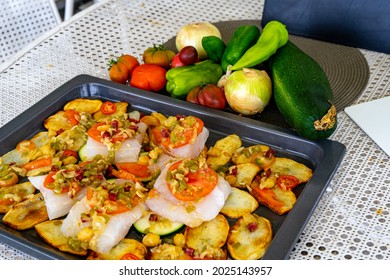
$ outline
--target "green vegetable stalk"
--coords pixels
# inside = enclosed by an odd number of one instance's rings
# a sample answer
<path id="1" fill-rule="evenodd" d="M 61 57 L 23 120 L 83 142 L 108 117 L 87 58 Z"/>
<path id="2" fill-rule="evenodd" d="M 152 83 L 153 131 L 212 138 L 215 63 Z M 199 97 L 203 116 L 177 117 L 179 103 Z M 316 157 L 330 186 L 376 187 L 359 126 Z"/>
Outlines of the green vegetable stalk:
<path id="1" fill-rule="evenodd" d="M 258 27 L 253 25 L 242 25 L 237 28 L 234 32 L 231 39 L 227 45 L 222 58 L 221 63 L 222 68 L 225 73 L 228 66 L 234 64 L 243 56 L 245 52 L 255 44 L 258 40 L 260 36 L 260 31 Z"/>
<path id="2" fill-rule="evenodd" d="M 217 84 L 223 73 L 222 68 L 218 63 L 210 59 L 208 59 L 192 65 L 173 68 L 167 71 L 166 76 L 167 81 L 166 88 L 167 91 L 172 97 L 180 99 L 185 99 L 190 90 L 195 87 L 204 84 Z"/>
<path id="3" fill-rule="evenodd" d="M 284 24 L 278 21 L 271 21 L 266 24 L 257 42 L 252 47 L 248 49 L 240 59 L 233 65 L 230 68 L 231 71 L 239 70 L 243 68 L 250 68 L 255 66 L 265 61 L 272 55 L 277 51 L 277 49 L 283 46 L 287 43 L 288 39 L 288 32 Z"/>

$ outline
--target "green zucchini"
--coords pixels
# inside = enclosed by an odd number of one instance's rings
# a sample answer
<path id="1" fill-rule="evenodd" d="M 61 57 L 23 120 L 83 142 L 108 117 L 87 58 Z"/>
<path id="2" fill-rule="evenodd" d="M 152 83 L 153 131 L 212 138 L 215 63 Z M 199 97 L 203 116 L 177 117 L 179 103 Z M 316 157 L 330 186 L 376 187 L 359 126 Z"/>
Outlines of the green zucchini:
<path id="1" fill-rule="evenodd" d="M 279 48 L 277 52 L 268 60 L 268 65 L 273 85 L 273 93 L 275 102 L 279 110 L 289 125 L 301 136 L 313 140 L 319 140 L 327 138 L 333 133 L 337 125 L 337 116 L 333 93 L 328 79 L 325 73 L 319 64 L 311 57 L 290 41 L 288 41 L 283 47 Z"/>
<path id="2" fill-rule="evenodd" d="M 88 159 L 88 155 L 85 153 L 87 152 L 86 149 L 87 144 L 84 144 L 80 149 L 78 152 L 80 160 L 83 161 L 87 161 Z"/>
<path id="3" fill-rule="evenodd" d="M 166 236 L 177 232 L 183 228 L 185 224 L 177 222 L 173 222 L 156 214 L 152 212 L 148 212 L 133 224 L 134 228 L 139 232 L 143 234 L 152 233 L 162 236 Z M 150 218 L 152 214 L 155 218 Z"/>

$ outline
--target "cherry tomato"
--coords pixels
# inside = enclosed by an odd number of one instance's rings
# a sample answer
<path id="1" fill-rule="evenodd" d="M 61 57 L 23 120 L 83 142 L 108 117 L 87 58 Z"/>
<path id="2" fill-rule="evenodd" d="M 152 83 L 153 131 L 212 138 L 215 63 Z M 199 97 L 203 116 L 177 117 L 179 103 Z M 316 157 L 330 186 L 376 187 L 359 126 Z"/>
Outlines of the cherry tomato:
<path id="1" fill-rule="evenodd" d="M 130 77 L 134 69 L 140 64 L 138 60 L 134 56 L 126 54 L 124 54 L 118 58 L 118 62 L 124 63 L 125 64 L 127 68 L 128 78 Z"/>
<path id="2" fill-rule="evenodd" d="M 154 47 L 150 47 L 145 50 L 143 54 L 143 60 L 145 64 L 155 64 L 160 66 L 166 69 L 170 68 L 172 60 L 176 54 L 172 51 L 167 49 L 162 45 L 155 45 Z"/>
<path id="3" fill-rule="evenodd" d="M 198 98 L 199 105 L 200 104 L 207 107 L 218 109 L 225 109 L 226 105 L 226 98 L 224 92 L 221 88 L 216 85 L 212 84 L 209 84 L 205 86 L 199 91 L 197 98 Z"/>
<path id="4" fill-rule="evenodd" d="M 180 66 L 185 66 L 183 62 L 181 62 L 178 54 L 176 54 L 172 60 L 171 67 L 171 68 L 182 67 Z"/>
<path id="5" fill-rule="evenodd" d="M 128 69 L 126 65 L 122 62 L 112 62 L 112 65 L 109 71 L 110 80 L 118 83 L 125 84 L 127 81 L 129 77 L 128 73 Z"/>
<path id="6" fill-rule="evenodd" d="M 106 101 L 101 105 L 100 110 L 101 112 L 106 115 L 112 114 L 116 111 L 116 107 L 115 103 L 114 103 L 110 101 Z"/>
<path id="7" fill-rule="evenodd" d="M 198 95 L 200 91 L 202 88 L 201 86 L 197 86 L 190 90 L 191 91 L 187 94 L 186 101 L 196 104 L 200 104 L 198 100 Z"/>
<path id="8" fill-rule="evenodd" d="M 79 122 L 80 118 L 80 114 L 76 110 L 70 109 L 68 109 L 64 111 L 64 116 L 67 120 L 69 122 L 73 125 L 77 125 Z"/>
<path id="9" fill-rule="evenodd" d="M 110 65 L 109 74 L 111 81 L 118 82 L 116 83 L 126 84 L 126 83 L 129 79 L 133 71 L 139 64 L 138 60 L 133 56 L 126 54 L 125 54 L 116 59 L 117 60 L 114 59 L 110 61 Z"/>
<path id="10" fill-rule="evenodd" d="M 279 187 L 285 190 L 289 190 L 295 187 L 299 184 L 299 179 L 292 175 L 282 175 L 277 179 L 277 183 Z"/>
<path id="11" fill-rule="evenodd" d="M 190 172 L 184 176 L 187 187 L 183 188 L 175 188 L 176 184 L 171 184 L 171 182 L 167 181 L 168 188 L 175 197 L 180 200 L 185 201 L 194 201 L 206 196 L 213 191 L 216 186 L 218 182 L 218 176 L 214 170 L 210 167 L 206 166 L 195 170 Z M 181 160 L 174 163 L 169 167 L 169 171 L 173 171 L 179 168 L 180 164 L 186 160 Z"/>
<path id="12" fill-rule="evenodd" d="M 165 87 L 166 83 L 166 70 L 162 67 L 155 64 L 142 64 L 134 69 L 130 82 L 130 86 L 141 89 L 149 91 L 157 92 L 161 90 Z"/>
<path id="13" fill-rule="evenodd" d="M 180 51 L 178 54 L 180 61 L 185 65 L 190 65 L 195 63 L 198 59 L 198 53 L 195 47 L 191 46 L 187 46 L 180 50 Z"/>

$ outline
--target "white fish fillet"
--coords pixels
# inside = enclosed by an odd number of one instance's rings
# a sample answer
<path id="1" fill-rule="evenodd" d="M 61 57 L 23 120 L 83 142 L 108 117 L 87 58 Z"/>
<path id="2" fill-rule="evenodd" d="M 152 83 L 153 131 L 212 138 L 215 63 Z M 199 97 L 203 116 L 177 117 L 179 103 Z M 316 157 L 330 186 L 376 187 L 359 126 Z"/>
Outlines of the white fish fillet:
<path id="1" fill-rule="evenodd" d="M 131 227 L 137 220 L 141 218 L 143 214 L 147 209 L 146 205 L 143 203 L 138 203 L 138 205 L 131 210 L 123 213 L 111 216 L 109 221 L 106 226 L 105 230 L 97 237 L 96 244 L 96 248 L 92 248 L 97 252 L 102 253 L 107 253 L 126 236 L 128 232 Z"/>
<path id="2" fill-rule="evenodd" d="M 73 205 L 83 197 L 84 197 L 86 192 L 86 188 L 81 189 L 73 198 L 70 198 L 67 193 L 57 194 L 53 191 L 43 186 L 44 181 L 47 175 L 43 175 L 41 176 L 32 176 L 28 177 L 29 181 L 31 182 L 33 186 L 41 192 L 44 198 L 45 203 L 49 219 L 51 220 L 62 217 L 68 214 Z"/>
<path id="3" fill-rule="evenodd" d="M 147 129 L 147 125 L 141 122 L 137 124 L 138 130 L 137 134 L 131 139 L 126 140 L 122 142 L 121 146 L 115 153 L 115 163 L 124 162 L 136 162 L 138 159 L 139 153 L 141 149 L 142 145 L 143 138 L 145 134 Z M 92 158 L 97 155 L 108 156 L 108 150 L 107 146 L 100 142 L 95 140 L 88 136 L 88 140 L 84 149 L 85 154 L 88 160 L 92 159 Z"/>
<path id="4" fill-rule="evenodd" d="M 199 134 L 194 143 L 185 145 L 180 147 L 171 149 L 169 150 L 172 155 L 176 157 L 187 158 L 194 158 L 198 156 L 204 148 L 204 146 L 209 136 L 209 132 L 207 128 L 203 126 L 202 132 Z"/>
<path id="5" fill-rule="evenodd" d="M 126 236 L 133 223 L 138 220 L 147 209 L 145 203 L 138 203 L 138 205 L 131 210 L 119 214 L 111 215 L 107 224 L 102 232 L 94 236 L 90 242 L 91 249 L 99 253 L 107 253 Z M 63 221 L 61 228 L 62 233 L 67 237 L 74 236 L 81 230 L 91 224 L 90 222 L 81 222 L 81 214 L 84 213 L 88 214 L 91 210 L 88 204 L 88 199 L 85 197 L 73 206 L 68 215 Z"/>
<path id="6" fill-rule="evenodd" d="M 174 197 L 168 188 L 165 180 L 168 169 L 170 165 L 168 165 L 161 173 L 154 185 L 154 189 L 156 190 L 156 194 L 146 200 L 146 204 L 151 210 L 164 217 L 172 221 L 184 223 L 188 226 L 193 227 L 199 226 L 201 224 L 205 221 L 209 221 L 216 217 L 224 205 L 226 200 L 230 194 L 231 190 L 230 184 L 220 176 L 218 176 L 218 183 L 214 190 L 207 196 L 196 202 L 191 202 L 181 201 Z M 189 206 L 195 210 L 188 212 Z"/>

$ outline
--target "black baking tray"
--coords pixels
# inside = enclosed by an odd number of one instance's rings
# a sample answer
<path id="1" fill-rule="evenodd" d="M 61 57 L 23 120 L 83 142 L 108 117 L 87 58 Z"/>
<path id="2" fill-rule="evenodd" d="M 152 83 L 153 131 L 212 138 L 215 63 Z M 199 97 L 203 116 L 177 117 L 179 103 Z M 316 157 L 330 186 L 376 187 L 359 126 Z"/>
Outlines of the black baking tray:
<path id="1" fill-rule="evenodd" d="M 66 103 L 76 98 L 87 98 L 116 101 L 126 101 L 131 105 L 129 110 L 137 110 L 147 113 L 157 111 L 167 115 L 193 115 L 201 118 L 210 132 L 210 136 L 206 145 L 213 145 L 216 140 L 233 133 L 240 136 L 245 146 L 256 144 L 263 144 L 271 146 L 276 152 L 276 156 L 285 156 L 306 164 L 314 170 L 313 175 L 309 182 L 299 186 L 294 190 L 297 197 L 297 202 L 291 211 L 284 215 L 277 215 L 265 207 L 260 206 L 256 213 L 270 220 L 273 228 L 274 237 L 262 260 L 279 260 L 288 259 L 299 237 L 337 169 L 345 152 L 345 145 L 328 139 L 315 142 L 297 136 L 292 130 L 222 111 L 212 109 L 155 93 L 148 92 L 87 75 L 79 75 L 63 85 L 5 125 L 0 130 L 0 156 L 13 149 L 19 141 L 30 138 L 38 132 L 44 130 L 43 123 L 47 117 L 62 109 Z M 37 234 L 34 229 L 19 231 L 15 230 L 0 222 L 0 238 L 4 242 L 38 259 L 79 259 L 76 256 L 61 252 L 45 243 Z M 131 229 L 127 237 L 141 239 L 141 235 Z"/>

